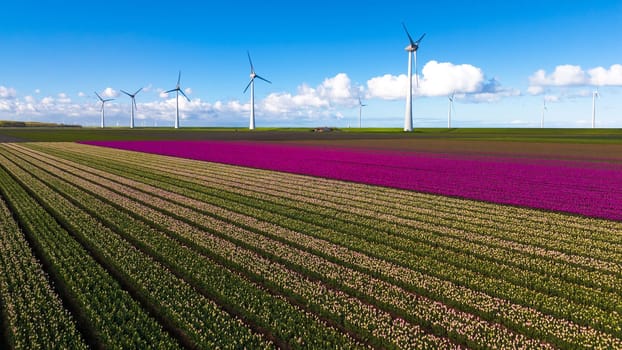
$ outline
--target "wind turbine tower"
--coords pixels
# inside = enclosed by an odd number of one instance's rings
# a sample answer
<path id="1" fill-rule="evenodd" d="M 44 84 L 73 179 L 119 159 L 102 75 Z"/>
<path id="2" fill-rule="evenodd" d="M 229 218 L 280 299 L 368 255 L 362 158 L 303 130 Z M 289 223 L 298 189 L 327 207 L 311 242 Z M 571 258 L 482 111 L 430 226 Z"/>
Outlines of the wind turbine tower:
<path id="1" fill-rule="evenodd" d="M 448 97 L 449 102 L 448 111 L 448 128 L 451 128 L 451 119 L 452 109 L 454 109 L 453 104 L 455 95 L 455 91 L 449 96 Z"/>
<path id="2" fill-rule="evenodd" d="M 361 128 L 361 123 L 362 107 L 368 106 L 367 105 L 362 103 L 362 102 L 360 98 L 358 99 L 359 105 L 359 114 L 358 127 Z"/>
<path id="3" fill-rule="evenodd" d="M 176 116 L 174 128 L 177 129 L 179 128 L 179 95 L 180 93 L 186 98 L 189 103 L 191 101 L 190 100 L 183 91 L 180 86 L 181 71 L 179 71 L 177 84 L 175 88 L 170 90 L 166 91 L 166 93 L 176 92 Z"/>
<path id="4" fill-rule="evenodd" d="M 594 90 L 592 95 L 593 99 L 592 108 L 592 128 L 595 128 L 596 108 L 596 99 L 597 97 L 600 98 L 600 95 L 597 89 L 595 90 Z"/>
<path id="5" fill-rule="evenodd" d="M 94 92 L 100 101 L 102 105 L 101 108 L 101 128 L 104 128 L 105 126 L 105 109 L 104 107 L 106 102 L 108 102 L 113 100 L 115 99 L 104 99 L 96 92 Z"/>
<path id="6" fill-rule="evenodd" d="M 123 90 L 120 91 L 125 94 L 131 98 L 131 111 L 130 128 L 134 128 L 134 117 L 135 111 L 137 108 L 135 100 L 135 96 L 144 88 L 140 88 L 133 94 L 131 94 Z"/>
<path id="7" fill-rule="evenodd" d="M 405 49 L 408 53 L 408 90 L 406 100 L 406 107 L 404 125 L 404 130 L 409 132 L 413 130 L 412 107 L 412 60 L 414 55 L 415 67 L 415 71 L 417 86 L 418 88 L 417 61 L 417 51 L 419 47 L 420 42 L 425 37 L 425 32 L 418 40 L 414 41 L 408 31 L 404 23 L 402 23 L 404 29 L 408 37 L 409 41 L 409 45 Z"/>
<path id="8" fill-rule="evenodd" d="M 254 84 L 255 78 L 257 78 L 271 84 L 270 81 L 256 74 L 254 68 L 249 52 L 247 50 L 247 54 L 250 66 L 250 80 L 244 91 L 245 94 L 249 87 L 251 88 L 250 95 L 250 113 L 249 130 L 255 130 L 255 119 L 254 96 Z"/>

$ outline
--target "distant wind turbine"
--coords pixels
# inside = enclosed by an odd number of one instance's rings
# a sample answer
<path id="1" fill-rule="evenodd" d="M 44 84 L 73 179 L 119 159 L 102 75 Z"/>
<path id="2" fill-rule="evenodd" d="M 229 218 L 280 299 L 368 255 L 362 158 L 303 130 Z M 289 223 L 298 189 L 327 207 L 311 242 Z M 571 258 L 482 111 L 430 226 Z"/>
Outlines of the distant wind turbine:
<path id="1" fill-rule="evenodd" d="M 250 97 L 251 98 L 250 103 L 250 115 L 249 130 L 255 130 L 255 121 L 254 98 L 254 85 L 255 77 L 271 84 L 270 81 L 256 74 L 254 68 L 251 58 L 250 54 L 247 50 L 247 54 L 250 66 L 251 71 L 250 72 L 250 80 L 244 91 L 245 94 L 249 87 L 251 88 Z"/>
<path id="2" fill-rule="evenodd" d="M 137 109 L 136 103 L 135 100 L 135 96 L 143 89 L 141 86 L 141 88 L 137 90 L 134 94 L 131 94 L 123 90 L 120 91 L 125 94 L 131 98 L 131 111 L 130 128 L 134 128 L 134 119 L 135 109 Z"/>
<path id="3" fill-rule="evenodd" d="M 600 93 L 599 95 L 598 89 L 597 89 L 593 91 L 592 95 L 593 99 L 592 108 L 592 128 L 595 128 L 596 108 L 596 97 L 600 98 Z"/>
<path id="4" fill-rule="evenodd" d="M 454 108 L 453 104 L 455 95 L 455 91 L 449 96 L 448 97 L 449 102 L 448 113 L 448 128 L 451 128 L 451 122 L 452 110 L 454 110 Z"/>
<path id="5" fill-rule="evenodd" d="M 181 71 L 179 71 L 177 84 L 175 88 L 170 90 L 166 91 L 167 94 L 172 92 L 176 92 L 176 116 L 174 128 L 176 129 L 179 128 L 179 95 L 180 93 L 186 98 L 189 103 L 191 101 L 190 100 L 183 91 L 180 86 Z"/>
<path id="6" fill-rule="evenodd" d="M 100 101 L 102 105 L 101 108 L 101 128 L 104 128 L 105 126 L 105 103 L 113 100 L 115 100 L 111 98 L 109 99 L 104 99 L 96 92 L 94 92 Z"/>
<path id="7" fill-rule="evenodd" d="M 413 131 L 412 123 L 413 125 L 412 114 L 412 59 L 414 55 L 415 67 L 415 73 L 416 77 L 417 87 L 419 86 L 417 70 L 417 52 L 420 43 L 426 34 L 424 33 L 418 40 L 414 41 L 408 31 L 404 23 L 402 23 L 404 29 L 408 37 L 409 41 L 409 45 L 405 49 L 408 53 L 408 90 L 406 100 L 406 106 L 404 126 L 404 131 Z"/>
<path id="8" fill-rule="evenodd" d="M 358 98 L 359 108 L 359 114 L 358 127 L 361 128 L 361 123 L 362 107 L 368 106 L 365 104 L 363 104 L 360 98 Z"/>
<path id="9" fill-rule="evenodd" d="M 543 99 L 543 104 L 541 120 L 541 128 L 544 128 L 544 121 L 545 111 L 547 111 L 548 110 L 546 104 L 546 98 Z"/>

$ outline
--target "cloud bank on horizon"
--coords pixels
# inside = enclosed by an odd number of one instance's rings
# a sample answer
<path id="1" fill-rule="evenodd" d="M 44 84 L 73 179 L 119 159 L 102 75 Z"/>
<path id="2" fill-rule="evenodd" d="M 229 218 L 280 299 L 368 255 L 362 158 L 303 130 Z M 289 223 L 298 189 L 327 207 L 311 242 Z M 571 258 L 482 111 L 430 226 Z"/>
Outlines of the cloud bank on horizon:
<path id="1" fill-rule="evenodd" d="M 343 110 L 352 109 L 358 107 L 358 99 L 393 101 L 405 99 L 408 83 L 406 74 L 386 74 L 369 78 L 365 84 L 354 84 L 345 72 L 325 79 L 315 87 L 305 83 L 299 85 L 296 92 L 272 92 L 256 103 L 257 115 L 265 121 L 272 122 L 304 121 L 309 122 L 329 122 L 343 118 Z M 457 100 L 466 103 L 493 103 L 509 97 L 519 97 L 525 95 L 518 89 L 504 86 L 495 78 L 488 78 L 482 69 L 470 64 L 457 64 L 432 60 L 424 65 L 419 76 L 419 88 L 413 75 L 413 93 L 417 99 L 443 97 L 455 94 Z M 11 119 L 26 117 L 49 122 L 59 116 L 64 116 L 62 123 L 71 124 L 97 125 L 100 113 L 99 102 L 83 92 L 77 92 L 78 102 L 64 92 L 51 96 L 38 97 L 40 91 L 21 96 L 14 87 L 0 86 L 0 117 Z M 549 74 L 542 68 L 528 77 L 529 83 L 526 93 L 533 96 L 544 95 L 547 102 L 559 102 L 562 98 L 591 96 L 590 92 L 580 88 L 593 87 L 622 87 L 622 64 L 613 64 L 609 68 L 599 67 L 584 69 L 577 65 L 559 65 Z M 198 125 L 212 125 L 245 124 L 250 107 L 249 103 L 234 99 L 211 102 L 190 96 L 194 92 L 190 86 L 183 90 L 192 98 L 190 102 L 180 98 L 180 113 L 182 120 Z M 164 89 L 148 86 L 142 91 L 153 94 L 138 97 L 137 126 L 149 121 L 148 126 L 154 125 L 165 126 L 173 122 L 176 105 L 175 97 L 166 93 Z M 99 92 L 102 97 L 116 99 L 106 105 L 107 116 L 123 120 L 129 112 L 129 101 L 124 101 L 118 89 L 108 87 Z"/>

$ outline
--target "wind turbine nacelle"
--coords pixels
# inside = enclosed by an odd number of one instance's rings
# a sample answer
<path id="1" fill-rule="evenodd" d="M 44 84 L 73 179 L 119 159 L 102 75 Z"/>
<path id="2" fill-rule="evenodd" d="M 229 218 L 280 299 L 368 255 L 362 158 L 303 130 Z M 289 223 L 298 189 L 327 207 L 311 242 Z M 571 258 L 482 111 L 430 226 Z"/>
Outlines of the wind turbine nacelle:
<path id="1" fill-rule="evenodd" d="M 405 47 L 405 51 L 412 52 L 413 52 L 417 51 L 418 47 L 417 45 L 409 45 Z"/>

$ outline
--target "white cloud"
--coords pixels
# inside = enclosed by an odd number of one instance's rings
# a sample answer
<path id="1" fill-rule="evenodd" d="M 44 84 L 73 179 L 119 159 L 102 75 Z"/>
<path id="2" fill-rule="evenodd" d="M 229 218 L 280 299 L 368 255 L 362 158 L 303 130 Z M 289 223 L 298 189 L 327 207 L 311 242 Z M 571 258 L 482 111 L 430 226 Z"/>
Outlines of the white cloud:
<path id="1" fill-rule="evenodd" d="M 532 95 L 541 95 L 545 91 L 544 87 L 540 86 L 529 86 L 527 90 L 528 93 Z"/>
<path id="2" fill-rule="evenodd" d="M 5 99 L 12 99 L 16 97 L 16 91 L 15 89 L 10 87 L 0 86 L 0 98 Z"/>
<path id="3" fill-rule="evenodd" d="M 119 92 L 110 87 L 105 88 L 100 95 L 105 98 L 112 98 L 117 97 L 119 96 Z"/>
<path id="4" fill-rule="evenodd" d="M 382 76 L 372 78 L 367 81 L 367 98 L 378 98 L 386 100 L 393 100 L 405 98 L 408 87 L 408 77 L 404 74 L 397 76 L 386 74 Z"/>
<path id="5" fill-rule="evenodd" d="M 469 64 L 456 65 L 449 62 L 428 61 L 422 70 L 422 75 L 419 80 L 419 88 L 416 87 L 416 80 L 413 76 L 413 93 L 419 96 L 446 96 L 456 92 L 458 98 L 475 102 L 494 101 L 507 96 L 514 96 L 520 94 L 518 90 L 502 88 L 496 79 L 486 80 L 483 71 L 479 68 Z M 378 98 L 386 100 L 395 100 L 405 98 L 408 90 L 408 78 L 404 73 L 397 76 L 387 74 L 372 78 L 367 81 L 367 98 Z"/>
<path id="6" fill-rule="evenodd" d="M 601 67 L 597 67 L 589 70 L 588 73 L 590 77 L 590 84 L 597 86 L 622 86 L 622 64 L 614 64 L 608 69 Z"/>
<path id="7" fill-rule="evenodd" d="M 440 63 L 436 61 L 430 61 L 424 67 L 422 71 L 422 79 L 420 82 L 420 94 L 426 96 L 442 96 L 451 94 L 454 91 L 461 93 L 475 93 L 481 90 L 485 80 L 482 70 L 472 65 L 466 64 L 455 65 L 451 63 L 447 62 Z"/>
<path id="8" fill-rule="evenodd" d="M 71 103 L 71 100 L 66 93 L 60 93 L 56 96 L 58 96 L 57 102 L 65 104 L 70 103 Z"/>
<path id="9" fill-rule="evenodd" d="M 558 65 L 551 74 L 547 74 L 545 70 L 537 70 L 529 79 L 530 85 L 527 91 L 534 95 L 538 95 L 544 93 L 544 87 L 568 87 L 585 86 L 589 85 L 594 86 L 622 86 L 622 65 L 618 64 L 614 64 L 607 69 L 603 67 L 597 67 L 587 70 L 587 72 L 577 65 Z"/>
<path id="10" fill-rule="evenodd" d="M 349 104 L 353 99 L 353 91 L 350 79 L 345 73 L 338 73 L 335 77 L 325 79 L 321 85 L 316 89 L 319 95 L 333 104 Z"/>
<path id="11" fill-rule="evenodd" d="M 192 88 L 188 87 L 189 88 L 184 89 L 184 91 L 187 95 L 192 94 L 193 91 Z"/>
<path id="12" fill-rule="evenodd" d="M 78 95 L 80 97 L 84 97 L 87 95 L 83 92 L 78 92 L 77 96 Z"/>
<path id="13" fill-rule="evenodd" d="M 357 102 L 359 89 L 353 86 L 349 77 L 344 73 L 339 73 L 333 77 L 327 78 L 319 85 L 315 89 L 306 84 L 299 85 L 296 94 L 282 92 L 269 94 L 264 100 L 260 102 L 260 109 L 264 112 L 274 117 L 285 118 L 289 116 L 304 117 L 312 119 L 316 119 L 324 117 L 338 117 L 335 108 L 355 106 Z"/>
<path id="14" fill-rule="evenodd" d="M 164 90 L 159 88 L 159 89 L 155 90 L 158 92 L 158 96 L 163 99 L 165 99 L 169 97 L 169 93 L 168 93 Z"/>
<path id="15" fill-rule="evenodd" d="M 39 94 L 41 92 L 40 89 L 35 89 L 34 92 L 35 94 Z"/>

